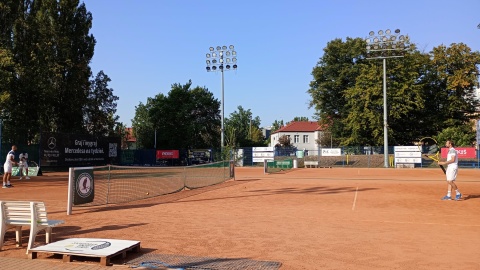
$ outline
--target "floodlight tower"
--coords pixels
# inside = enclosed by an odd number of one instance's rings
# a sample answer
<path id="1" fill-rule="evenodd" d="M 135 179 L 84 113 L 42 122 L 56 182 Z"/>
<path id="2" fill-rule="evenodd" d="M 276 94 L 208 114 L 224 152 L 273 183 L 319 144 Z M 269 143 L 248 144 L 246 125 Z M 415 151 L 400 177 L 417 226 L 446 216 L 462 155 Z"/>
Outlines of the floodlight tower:
<path id="1" fill-rule="evenodd" d="M 221 147 L 223 150 L 224 144 L 224 70 L 237 70 L 237 53 L 234 49 L 233 44 L 228 47 L 224 45 L 225 46 L 217 46 L 215 51 L 215 47 L 210 47 L 209 51 L 206 55 L 206 68 L 207 72 L 212 72 L 221 71 L 221 90 L 222 102 L 221 127 Z"/>
<path id="2" fill-rule="evenodd" d="M 384 32 L 383 30 L 379 30 L 376 36 L 374 31 L 369 31 L 369 37 L 365 38 L 367 53 L 372 56 L 366 59 L 383 59 L 383 109 L 384 141 L 384 167 L 389 168 L 388 157 L 388 123 L 387 119 L 388 115 L 387 110 L 387 96 L 386 73 L 386 58 L 394 58 L 403 57 L 403 53 L 406 49 L 408 44 L 409 38 L 408 36 L 400 35 L 400 30 L 397 28 L 393 34 L 389 28 Z"/>

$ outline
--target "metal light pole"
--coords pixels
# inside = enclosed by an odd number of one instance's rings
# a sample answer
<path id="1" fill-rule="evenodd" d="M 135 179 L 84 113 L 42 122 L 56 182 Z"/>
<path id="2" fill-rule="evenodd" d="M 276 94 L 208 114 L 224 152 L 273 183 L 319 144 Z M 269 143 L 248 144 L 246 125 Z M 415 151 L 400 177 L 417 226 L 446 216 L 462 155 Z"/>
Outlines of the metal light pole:
<path id="1" fill-rule="evenodd" d="M 384 167 L 389 168 L 388 143 L 388 126 L 387 95 L 386 72 L 386 58 L 394 58 L 403 57 L 402 52 L 406 49 L 409 38 L 408 36 L 400 35 L 400 30 L 396 29 L 392 34 L 389 28 L 384 32 L 383 30 L 379 30 L 377 36 L 374 31 L 369 31 L 369 36 L 365 39 L 367 44 L 366 49 L 372 56 L 366 59 L 383 59 L 383 104 L 384 108 L 383 113 L 384 137 Z"/>
<path id="2" fill-rule="evenodd" d="M 222 102 L 221 127 L 221 147 L 223 150 L 224 144 L 224 70 L 237 70 L 237 63 L 236 52 L 233 45 L 231 45 L 227 48 L 224 44 L 224 46 L 217 46 L 215 51 L 214 47 L 209 47 L 209 53 L 206 54 L 206 68 L 207 72 L 212 72 L 221 71 L 221 96 Z"/>

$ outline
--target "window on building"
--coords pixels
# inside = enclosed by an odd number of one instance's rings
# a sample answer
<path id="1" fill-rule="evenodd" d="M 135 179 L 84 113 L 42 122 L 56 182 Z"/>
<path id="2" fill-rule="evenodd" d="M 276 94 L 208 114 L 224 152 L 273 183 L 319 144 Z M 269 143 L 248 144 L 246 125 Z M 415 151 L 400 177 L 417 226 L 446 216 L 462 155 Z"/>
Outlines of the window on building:
<path id="1" fill-rule="evenodd" d="M 294 143 L 299 143 L 299 135 L 294 135 Z"/>
<path id="2" fill-rule="evenodd" d="M 309 143 L 309 136 L 307 135 L 303 135 L 303 143 Z"/>

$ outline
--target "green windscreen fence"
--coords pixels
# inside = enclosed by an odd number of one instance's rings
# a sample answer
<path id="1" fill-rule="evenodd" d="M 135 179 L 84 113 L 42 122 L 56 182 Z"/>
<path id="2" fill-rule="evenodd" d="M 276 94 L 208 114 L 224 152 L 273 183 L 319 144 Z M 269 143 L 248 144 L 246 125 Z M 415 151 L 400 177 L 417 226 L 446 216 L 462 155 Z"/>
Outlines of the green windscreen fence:
<path id="1" fill-rule="evenodd" d="M 268 173 L 274 173 L 289 170 L 293 168 L 293 159 L 286 159 L 284 160 L 268 160 L 266 163 L 265 172 Z"/>

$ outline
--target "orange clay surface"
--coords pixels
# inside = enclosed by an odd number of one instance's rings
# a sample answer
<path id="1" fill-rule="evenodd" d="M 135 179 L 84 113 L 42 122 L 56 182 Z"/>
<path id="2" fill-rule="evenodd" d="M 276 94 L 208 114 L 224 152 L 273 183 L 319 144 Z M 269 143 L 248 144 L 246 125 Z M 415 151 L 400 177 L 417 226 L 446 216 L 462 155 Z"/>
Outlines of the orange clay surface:
<path id="1" fill-rule="evenodd" d="M 36 200 L 45 202 L 51 219 L 64 219 L 66 224 L 53 228 L 54 240 L 83 237 L 134 240 L 141 241 L 142 254 L 151 253 L 222 258 L 246 258 L 257 260 L 281 262 L 283 269 L 480 269 L 480 169 L 460 169 L 457 183 L 463 195 L 462 201 L 440 201 L 448 188 L 441 169 L 327 168 L 298 169 L 276 174 L 264 174 L 263 168 L 236 168 L 236 180 L 210 187 L 157 197 L 125 204 L 104 207 L 74 208 L 72 215 L 67 215 L 67 173 L 49 173 L 26 181 L 13 179 L 14 189 L 0 189 L 0 200 Z M 25 258 L 26 247 L 16 248 L 14 230 L 8 230 L 1 256 Z M 111 261 L 117 265 L 135 258 L 137 254 Z M 62 260 L 55 256 L 41 253 L 38 260 Z M 36 239 L 36 246 L 46 243 L 43 232 Z M 23 241 L 28 243 L 28 228 L 24 228 Z"/>

